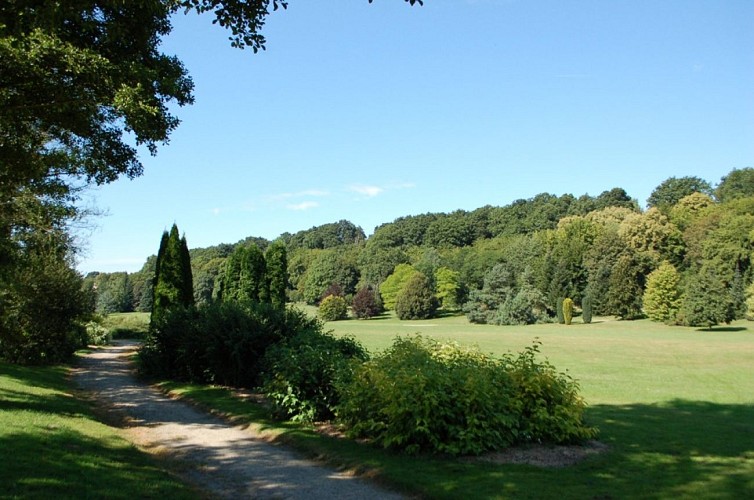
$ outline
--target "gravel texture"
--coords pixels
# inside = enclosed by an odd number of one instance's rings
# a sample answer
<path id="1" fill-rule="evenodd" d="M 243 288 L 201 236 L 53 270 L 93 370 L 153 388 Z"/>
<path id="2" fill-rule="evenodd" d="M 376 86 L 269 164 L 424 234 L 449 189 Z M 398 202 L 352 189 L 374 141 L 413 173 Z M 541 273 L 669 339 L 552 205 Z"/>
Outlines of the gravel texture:
<path id="1" fill-rule="evenodd" d="M 108 410 L 117 414 L 126 425 L 125 436 L 140 447 L 175 460 L 181 475 L 213 496 L 224 498 L 302 499 L 397 499 L 402 497 L 359 478 L 302 458 L 284 447 L 266 442 L 251 431 L 202 412 L 185 403 L 171 399 L 134 378 L 129 357 L 139 345 L 134 342 L 122 340 L 83 356 L 73 378 L 81 388 L 88 392 Z"/>

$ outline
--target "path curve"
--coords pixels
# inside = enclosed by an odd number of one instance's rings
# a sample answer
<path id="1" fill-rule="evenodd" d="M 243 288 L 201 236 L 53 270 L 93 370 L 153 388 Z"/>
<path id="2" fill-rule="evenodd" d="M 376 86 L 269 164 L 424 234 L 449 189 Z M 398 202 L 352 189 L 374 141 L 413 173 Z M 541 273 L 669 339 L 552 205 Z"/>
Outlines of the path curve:
<path id="1" fill-rule="evenodd" d="M 297 499 L 398 499 L 403 497 L 393 492 L 381 489 L 366 481 L 302 458 L 286 448 L 257 439 L 251 432 L 200 411 L 185 403 L 170 399 L 155 389 L 136 380 L 132 375 L 129 357 L 139 347 L 137 342 L 120 340 L 113 345 L 101 348 L 83 356 L 73 378 L 81 388 L 94 394 L 96 398 L 107 406 L 128 415 L 129 423 L 126 436 L 139 446 L 177 457 L 183 475 L 191 482 L 219 497 L 230 498 Z"/>

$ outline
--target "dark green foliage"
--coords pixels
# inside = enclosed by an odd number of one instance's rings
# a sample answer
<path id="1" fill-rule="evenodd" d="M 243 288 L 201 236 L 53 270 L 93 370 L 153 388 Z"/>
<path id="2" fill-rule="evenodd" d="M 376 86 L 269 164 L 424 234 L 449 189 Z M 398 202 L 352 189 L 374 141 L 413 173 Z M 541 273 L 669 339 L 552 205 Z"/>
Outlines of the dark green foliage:
<path id="1" fill-rule="evenodd" d="M 338 284 L 344 296 L 352 296 L 356 289 L 360 277 L 356 259 L 355 252 L 344 249 L 330 249 L 322 251 L 317 255 L 307 271 L 305 284 L 304 297 L 308 304 L 317 304 L 327 289 L 333 284 Z"/>
<path id="2" fill-rule="evenodd" d="M 563 299 L 562 309 L 564 324 L 569 325 L 571 324 L 573 317 L 573 300 L 569 298 Z"/>
<path id="3" fill-rule="evenodd" d="M 540 291 L 530 284 L 524 283 L 519 289 L 515 296 L 507 298 L 505 302 L 499 307 L 491 323 L 501 325 L 525 325 L 546 322 L 549 318 L 544 296 Z"/>
<path id="4" fill-rule="evenodd" d="M 268 249 L 265 254 L 267 276 L 269 285 L 269 295 L 271 306 L 281 309 L 285 308 L 286 300 L 286 294 L 288 287 L 288 273 L 287 250 L 285 246 L 282 242 L 274 242 Z"/>
<path id="5" fill-rule="evenodd" d="M 313 227 L 311 229 L 300 231 L 293 235 L 286 233 L 281 236 L 281 240 L 285 242 L 287 248 L 293 251 L 303 248 L 308 249 L 323 249 L 336 248 L 345 245 L 355 245 L 366 241 L 366 236 L 362 228 L 355 225 L 349 221 L 345 220 L 341 220 L 336 223 L 331 223 Z"/>
<path id="6" fill-rule="evenodd" d="M 434 247 L 460 247 L 471 245 L 478 236 L 471 217 L 464 211 L 458 211 L 447 215 L 439 217 L 428 226 L 424 240 L 424 244 Z"/>
<path id="7" fill-rule="evenodd" d="M 643 279 L 645 275 L 638 259 L 633 255 L 626 254 L 619 258 L 610 275 L 609 282 L 608 302 L 611 310 L 616 315 L 622 319 L 636 319 L 642 316 Z"/>
<path id="8" fill-rule="evenodd" d="M 742 169 L 735 169 L 722 178 L 715 191 L 716 198 L 721 202 L 727 202 L 736 199 L 754 196 L 754 168 L 747 167 Z"/>
<path id="9" fill-rule="evenodd" d="M 270 346 L 306 330 L 316 330 L 320 328 L 317 321 L 307 318 L 301 311 L 277 309 L 268 304 L 254 303 L 215 302 L 199 309 L 193 308 L 177 308 L 160 317 L 152 326 L 143 346 L 139 353 L 140 368 L 147 375 L 252 388 L 259 383 L 263 357 Z"/>
<path id="10" fill-rule="evenodd" d="M 396 299 L 395 310 L 399 319 L 404 320 L 411 320 L 431 318 L 435 315 L 439 305 L 430 280 L 422 273 L 417 272 L 412 275 L 398 294 Z"/>
<path id="11" fill-rule="evenodd" d="M 355 295 L 352 302 L 352 310 L 354 315 L 360 319 L 364 319 L 374 317 L 382 312 L 382 306 L 378 292 L 370 286 L 366 286 L 359 289 Z"/>
<path id="12" fill-rule="evenodd" d="M 132 312 L 134 303 L 133 288 L 128 273 L 114 273 L 110 274 L 101 274 L 88 281 L 96 291 L 96 311 L 101 314 L 106 314 L 118 312 Z"/>
<path id="13" fill-rule="evenodd" d="M 711 185 L 706 181 L 698 177 L 692 176 L 679 177 L 681 178 L 670 177 L 654 189 L 647 201 L 648 207 L 656 207 L 664 211 L 668 210 L 683 198 L 693 193 L 711 194 L 712 190 Z"/>
<path id="14" fill-rule="evenodd" d="M 556 318 L 558 323 L 561 324 L 565 324 L 565 314 L 564 310 L 563 305 L 565 299 L 561 297 L 557 299 L 556 306 Z"/>
<path id="15" fill-rule="evenodd" d="M 349 382 L 354 366 L 352 360 L 365 361 L 368 357 L 366 351 L 357 341 L 351 338 L 336 338 L 317 329 L 307 329 L 294 336 L 270 347 L 265 356 L 265 371 L 262 391 L 269 399 L 278 415 L 296 421 L 305 421 L 310 422 L 328 420 L 334 416 L 334 409 L 340 402 L 340 395 L 335 385 Z"/>
<path id="16" fill-rule="evenodd" d="M 500 306 L 513 297 L 515 293 L 516 281 L 513 269 L 505 263 L 498 263 L 484 275 L 484 284 L 481 290 L 473 290 L 469 296 L 469 301 L 462 307 L 468 318 L 472 323 L 494 324 L 494 319 Z"/>
<path id="17" fill-rule="evenodd" d="M 416 336 L 405 338 L 398 337 L 390 348 L 372 360 L 356 367 L 350 381 L 343 384 L 341 390 L 341 404 L 337 410 L 338 418 L 353 436 L 367 437 L 380 446 L 402 450 L 412 453 L 424 451 L 454 455 L 482 453 L 491 450 L 499 450 L 516 443 L 529 442 L 574 442 L 594 437 L 597 430 L 585 426 L 582 419 L 585 404 L 578 394 L 578 386 L 570 377 L 557 373 L 550 364 L 535 360 L 538 349 L 536 344 L 517 357 L 494 359 L 477 351 Z"/>
<path id="18" fill-rule="evenodd" d="M 690 277 L 686 285 L 681 310 L 681 319 L 687 326 L 702 326 L 710 328 L 715 325 L 722 323 L 730 323 L 735 317 L 735 305 L 729 289 L 716 273 L 714 269 L 708 267 L 703 269 L 697 274 Z"/>
<path id="19" fill-rule="evenodd" d="M 345 319 L 348 317 L 348 307 L 346 301 L 342 296 L 336 295 L 330 295 L 321 301 L 318 311 L 319 317 L 324 321 L 335 321 Z"/>
<path id="20" fill-rule="evenodd" d="M 63 255 L 55 251 L 46 251 L 39 249 L 27 253 L 20 265 L 16 266 L 7 284 L 0 293 L 0 352 L 0 358 L 15 364 L 49 364 L 67 361 L 75 350 L 83 346 L 86 338 L 84 325 L 91 315 L 93 298 L 84 288 L 81 276 L 72 268 Z"/>
<path id="21" fill-rule="evenodd" d="M 152 321 L 172 309 L 189 307 L 194 304 L 193 283 L 189 254 L 185 237 L 181 238 L 176 224 L 173 224 L 170 233 L 164 232 L 161 241 L 157 257 L 154 281 L 152 315 Z"/>
<path id="22" fill-rule="evenodd" d="M 584 324 L 589 324 L 592 322 L 593 310 L 593 300 L 591 295 L 586 295 L 582 300 L 582 320 Z"/>
<path id="23" fill-rule="evenodd" d="M 241 245 L 236 248 L 226 261 L 225 270 L 222 286 L 222 300 L 226 301 L 247 302 L 247 301 L 265 303 L 269 301 L 270 291 L 264 255 L 257 245 L 252 244 L 249 246 Z"/>

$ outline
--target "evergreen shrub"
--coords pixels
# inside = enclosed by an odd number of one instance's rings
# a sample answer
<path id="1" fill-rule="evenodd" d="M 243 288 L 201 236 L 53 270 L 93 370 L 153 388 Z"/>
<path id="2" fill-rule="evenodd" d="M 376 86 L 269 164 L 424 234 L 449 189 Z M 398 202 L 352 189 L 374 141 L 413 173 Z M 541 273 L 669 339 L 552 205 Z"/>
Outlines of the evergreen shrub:
<path id="1" fill-rule="evenodd" d="M 584 324 L 589 324 L 592 322 L 593 314 L 593 300 L 591 295 L 586 295 L 582 301 L 582 320 Z"/>
<path id="2" fill-rule="evenodd" d="M 562 307 L 563 317 L 563 321 L 566 325 L 570 325 L 572 323 L 573 315 L 573 300 L 569 298 L 565 298 L 563 302 Z"/>

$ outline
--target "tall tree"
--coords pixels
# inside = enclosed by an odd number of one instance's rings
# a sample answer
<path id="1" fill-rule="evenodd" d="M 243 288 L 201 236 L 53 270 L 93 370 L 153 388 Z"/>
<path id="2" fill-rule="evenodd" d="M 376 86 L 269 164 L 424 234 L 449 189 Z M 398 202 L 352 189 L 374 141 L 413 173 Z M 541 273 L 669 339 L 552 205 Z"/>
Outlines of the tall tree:
<path id="1" fill-rule="evenodd" d="M 722 178 L 715 191 L 716 198 L 721 202 L 726 202 L 738 198 L 754 196 L 754 168 L 735 169 Z"/>
<path id="2" fill-rule="evenodd" d="M 226 301 L 248 301 L 262 303 L 269 302 L 269 286 L 264 255 L 255 243 L 249 246 L 239 245 L 230 256 L 227 261 L 223 281 L 222 299 Z"/>
<path id="3" fill-rule="evenodd" d="M 664 262 L 660 267 L 649 274 L 647 278 L 646 287 L 643 297 L 643 309 L 646 315 L 653 321 L 666 322 L 670 323 L 676 320 L 681 303 L 681 295 L 679 287 L 680 283 L 680 275 L 672 264 L 668 262 Z"/>
<path id="4" fill-rule="evenodd" d="M 285 244 L 280 241 L 276 241 L 270 246 L 265 254 L 268 283 L 269 283 L 269 294 L 270 302 L 275 308 L 284 309 L 286 302 L 286 292 L 288 288 L 288 273 L 287 252 Z"/>
<path id="5" fill-rule="evenodd" d="M 692 176 L 679 177 L 681 178 L 671 177 L 667 179 L 654 189 L 647 200 L 648 207 L 656 207 L 665 212 L 681 200 L 681 199 L 694 193 L 699 193 L 709 195 L 712 193 L 712 187 L 708 182 L 698 177 Z"/>
<path id="6" fill-rule="evenodd" d="M 168 311 L 176 307 L 187 307 L 193 305 L 194 301 L 193 290 L 193 283 L 191 272 L 190 258 L 185 237 L 181 238 L 176 224 L 173 225 L 169 233 L 165 231 L 162 236 L 156 264 L 153 293 L 152 321 L 156 320 Z"/>

